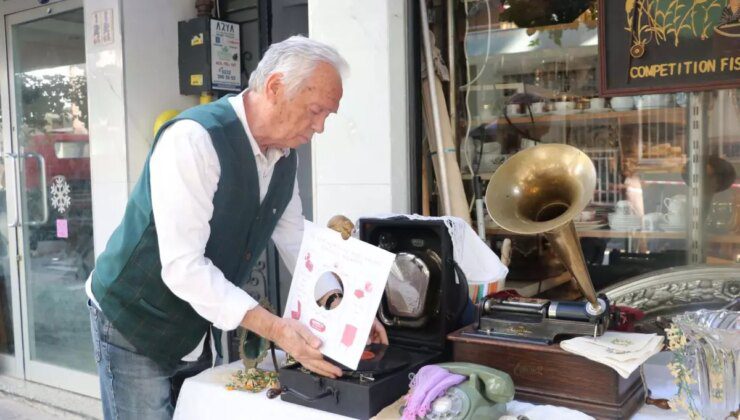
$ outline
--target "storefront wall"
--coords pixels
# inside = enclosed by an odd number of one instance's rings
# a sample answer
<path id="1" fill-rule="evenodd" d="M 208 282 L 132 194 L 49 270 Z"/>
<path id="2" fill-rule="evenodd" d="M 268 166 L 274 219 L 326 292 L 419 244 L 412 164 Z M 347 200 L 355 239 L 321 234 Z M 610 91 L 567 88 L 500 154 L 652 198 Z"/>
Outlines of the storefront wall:
<path id="1" fill-rule="evenodd" d="M 311 154 L 313 182 L 313 220 L 323 225 L 332 215 L 341 213 L 353 218 L 380 213 L 404 213 L 410 210 L 410 172 L 408 92 L 407 3 L 390 0 L 379 2 L 336 2 L 316 0 L 309 2 L 309 36 L 335 46 L 349 63 L 350 71 L 344 83 L 344 96 L 338 114 L 329 119 L 324 133 L 315 137 Z M 78 0 L 53 2 L 43 7 L 60 8 L 83 9 L 84 53 L 88 108 L 86 130 L 89 137 L 89 185 L 93 218 L 91 222 L 95 257 L 101 253 L 110 235 L 120 221 L 130 192 L 137 181 L 151 143 L 153 125 L 158 115 L 167 109 L 183 110 L 198 103 L 196 97 L 180 95 L 178 85 L 177 22 L 195 17 L 194 1 L 140 0 Z M 7 299 L 14 301 L 6 325 L 16 325 L 16 356 L 2 363 L 4 372 L 34 380 L 24 374 L 20 328 L 26 293 L 16 275 L 5 279 L 10 286 Z M 89 395 L 97 395 L 94 378 L 86 368 L 85 381 L 64 384 L 51 381 L 46 383 Z M 37 1 L 6 1 L 4 14 L 27 9 L 41 9 Z M 100 40 L 97 23 L 103 18 L 110 20 L 109 37 Z M 76 287 L 74 292 L 84 298 L 84 289 Z M 3 97 L 2 107 L 9 107 L 8 99 Z M 10 128 L 4 127 L 3 134 L 10 137 Z M 90 348 L 89 360 L 84 362 L 91 365 L 93 354 Z M 68 373 L 58 378 L 71 378 Z"/>

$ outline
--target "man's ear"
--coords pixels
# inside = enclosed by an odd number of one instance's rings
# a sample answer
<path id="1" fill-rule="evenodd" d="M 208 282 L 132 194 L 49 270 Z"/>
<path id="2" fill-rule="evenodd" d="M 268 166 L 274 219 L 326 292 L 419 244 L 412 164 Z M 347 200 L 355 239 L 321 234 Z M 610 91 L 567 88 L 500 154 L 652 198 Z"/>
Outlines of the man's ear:
<path id="1" fill-rule="evenodd" d="M 267 79 L 265 85 L 265 93 L 268 98 L 271 102 L 275 102 L 279 96 L 283 94 L 285 86 L 282 80 L 283 76 L 282 73 L 272 73 Z"/>

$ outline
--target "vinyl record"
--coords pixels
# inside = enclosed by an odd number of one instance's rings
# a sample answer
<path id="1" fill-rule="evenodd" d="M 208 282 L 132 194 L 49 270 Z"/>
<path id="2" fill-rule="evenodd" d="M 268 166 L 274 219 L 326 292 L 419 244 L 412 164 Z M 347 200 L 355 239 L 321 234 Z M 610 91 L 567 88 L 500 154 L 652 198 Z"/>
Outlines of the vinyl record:
<path id="1" fill-rule="evenodd" d="M 395 371 L 402 368 L 408 364 L 408 356 L 405 350 L 397 347 L 392 347 L 387 345 L 374 343 L 366 346 L 361 359 L 356 370 L 353 371 L 343 368 L 343 373 L 358 373 L 378 375 Z"/>

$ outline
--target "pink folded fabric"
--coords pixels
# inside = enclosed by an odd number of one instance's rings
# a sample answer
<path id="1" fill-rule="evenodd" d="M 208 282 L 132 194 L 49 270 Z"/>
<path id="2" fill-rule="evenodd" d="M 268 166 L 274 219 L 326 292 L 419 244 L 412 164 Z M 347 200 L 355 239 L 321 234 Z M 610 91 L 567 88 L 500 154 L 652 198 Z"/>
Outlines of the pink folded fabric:
<path id="1" fill-rule="evenodd" d="M 402 417 L 403 420 L 414 420 L 418 417 L 423 417 L 430 411 L 432 402 L 445 393 L 447 389 L 462 382 L 467 379 L 465 376 L 448 372 L 447 370 L 435 365 L 428 365 L 421 368 L 414 377 L 410 384 L 410 392 L 407 396 L 407 402 Z"/>

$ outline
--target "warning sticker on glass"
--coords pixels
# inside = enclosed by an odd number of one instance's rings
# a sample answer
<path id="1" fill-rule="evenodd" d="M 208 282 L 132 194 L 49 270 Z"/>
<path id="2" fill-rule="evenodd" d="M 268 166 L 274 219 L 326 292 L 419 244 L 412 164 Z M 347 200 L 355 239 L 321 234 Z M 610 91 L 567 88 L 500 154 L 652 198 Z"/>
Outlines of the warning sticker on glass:
<path id="1" fill-rule="evenodd" d="M 68 238 L 68 226 L 67 219 L 57 219 L 56 222 L 56 229 L 57 237 L 60 238 Z"/>

